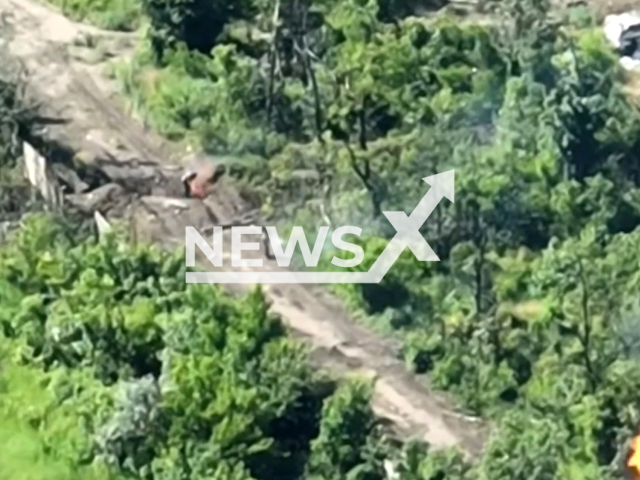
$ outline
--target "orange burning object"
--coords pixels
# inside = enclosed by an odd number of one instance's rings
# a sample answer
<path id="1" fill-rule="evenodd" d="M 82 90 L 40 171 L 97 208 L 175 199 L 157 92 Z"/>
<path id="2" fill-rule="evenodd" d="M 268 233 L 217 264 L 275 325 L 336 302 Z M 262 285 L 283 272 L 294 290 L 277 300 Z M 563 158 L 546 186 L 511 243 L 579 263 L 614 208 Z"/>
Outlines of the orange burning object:
<path id="1" fill-rule="evenodd" d="M 627 465 L 630 475 L 633 480 L 640 480 L 640 435 L 633 438 L 630 448 L 630 454 L 627 461 Z"/>

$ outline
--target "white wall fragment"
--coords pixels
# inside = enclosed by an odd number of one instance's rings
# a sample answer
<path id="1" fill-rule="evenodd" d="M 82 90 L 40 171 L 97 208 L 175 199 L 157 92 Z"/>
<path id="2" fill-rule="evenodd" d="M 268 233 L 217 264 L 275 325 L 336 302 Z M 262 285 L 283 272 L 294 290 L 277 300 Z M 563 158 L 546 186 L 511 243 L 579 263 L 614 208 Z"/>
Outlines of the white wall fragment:
<path id="1" fill-rule="evenodd" d="M 100 238 L 108 232 L 112 230 L 112 228 L 108 221 L 104 217 L 99 211 L 94 211 L 94 217 Z"/>
<path id="2" fill-rule="evenodd" d="M 25 176 L 28 180 L 34 189 L 38 191 L 45 201 L 47 205 L 52 208 L 59 208 L 63 203 L 63 197 L 61 189 L 54 174 L 47 163 L 47 160 L 41 155 L 27 142 L 23 142 L 23 158 L 25 169 Z"/>
<path id="3" fill-rule="evenodd" d="M 608 15 L 604 21 L 604 35 L 614 48 L 621 49 L 621 37 L 628 29 L 635 25 L 640 25 L 640 14 L 634 11 L 630 11 L 617 15 Z M 640 69 L 640 59 L 629 56 L 621 56 L 620 63 L 624 69 L 631 70 Z"/>
<path id="4" fill-rule="evenodd" d="M 640 24 L 640 15 L 636 12 L 627 12 L 617 15 L 607 15 L 604 21 L 604 34 L 614 48 L 620 48 L 620 40 L 622 33 L 634 25 Z"/>

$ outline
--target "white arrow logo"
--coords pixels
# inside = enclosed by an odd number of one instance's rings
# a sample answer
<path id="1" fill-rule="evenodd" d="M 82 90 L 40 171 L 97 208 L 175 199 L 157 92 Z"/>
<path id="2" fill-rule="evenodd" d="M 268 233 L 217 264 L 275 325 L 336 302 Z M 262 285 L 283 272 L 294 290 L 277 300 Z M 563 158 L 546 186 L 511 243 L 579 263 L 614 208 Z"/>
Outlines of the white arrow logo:
<path id="1" fill-rule="evenodd" d="M 409 247 L 419 261 L 439 261 L 438 257 L 420 233 L 419 230 L 444 197 L 454 203 L 454 169 L 439 174 L 423 178 L 431 187 L 408 218 L 405 212 L 395 211 L 383 213 L 394 227 L 397 232 L 370 270 L 366 273 L 368 281 L 361 283 L 379 283 L 406 247 Z"/>
<path id="2" fill-rule="evenodd" d="M 203 272 L 186 272 L 186 283 L 232 283 L 255 284 L 308 283 L 316 284 L 335 283 L 379 283 L 407 246 L 419 261 L 439 261 L 438 257 L 419 231 L 422 226 L 444 197 L 454 203 L 454 169 L 446 172 L 423 178 L 431 187 L 408 217 L 405 212 L 398 211 L 382 212 L 396 230 L 395 235 L 368 272 L 297 272 L 285 271 Z"/>

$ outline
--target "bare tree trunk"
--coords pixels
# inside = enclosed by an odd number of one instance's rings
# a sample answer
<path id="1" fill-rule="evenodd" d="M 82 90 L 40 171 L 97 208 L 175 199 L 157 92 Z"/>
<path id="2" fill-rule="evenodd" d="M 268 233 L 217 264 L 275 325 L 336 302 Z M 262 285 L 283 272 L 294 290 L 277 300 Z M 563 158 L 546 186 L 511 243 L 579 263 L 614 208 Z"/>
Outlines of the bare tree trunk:
<path id="1" fill-rule="evenodd" d="M 371 176 L 370 160 L 364 159 L 361 165 L 359 164 L 355 153 L 347 141 L 344 142 L 344 143 L 349 155 L 351 167 L 359 178 L 368 192 L 372 208 L 373 217 L 377 219 L 382 216 L 381 204 L 382 200 L 380 192 L 373 182 Z"/>
<path id="2" fill-rule="evenodd" d="M 269 67 L 268 90 L 266 102 L 267 122 L 269 124 L 271 120 L 271 115 L 273 103 L 273 96 L 275 81 L 276 64 L 278 55 L 277 52 L 277 46 L 280 35 L 279 15 L 280 13 L 280 0 L 277 0 L 274 10 L 272 22 L 273 24 L 273 29 L 269 55 L 270 63 Z"/>
<path id="3" fill-rule="evenodd" d="M 310 51 L 306 37 L 307 33 L 307 20 L 308 10 L 306 4 L 302 12 L 299 0 L 296 0 L 294 7 L 295 16 L 300 19 L 300 29 L 296 28 L 296 33 L 293 35 L 294 49 L 304 70 L 305 77 L 308 78 L 311 84 L 314 103 L 315 124 L 316 138 L 320 143 L 325 144 L 322 137 L 323 127 L 323 117 L 318 84 L 314 69 L 311 60 L 312 55 Z"/>
<path id="4" fill-rule="evenodd" d="M 591 358 L 592 322 L 591 314 L 589 305 L 590 301 L 590 291 L 588 282 L 585 276 L 582 261 L 578 260 L 578 266 L 582 293 L 581 298 L 581 312 L 583 328 L 583 332 L 579 336 L 579 340 L 582 345 L 583 351 L 583 357 L 589 378 L 589 384 L 594 391 L 597 384 L 597 373 Z"/>
<path id="5" fill-rule="evenodd" d="M 330 199 L 331 190 L 332 188 L 331 181 L 330 179 L 324 182 L 322 199 L 320 208 L 320 212 L 323 219 L 326 224 L 331 228 L 333 228 L 333 223 L 328 211 L 329 210 L 328 206 Z"/>
<path id="6" fill-rule="evenodd" d="M 366 135 L 367 137 L 366 122 L 366 118 L 367 98 L 365 97 L 362 101 L 362 105 L 360 110 L 358 114 L 359 132 L 358 136 L 358 140 L 360 148 L 367 151 L 367 142 Z"/>

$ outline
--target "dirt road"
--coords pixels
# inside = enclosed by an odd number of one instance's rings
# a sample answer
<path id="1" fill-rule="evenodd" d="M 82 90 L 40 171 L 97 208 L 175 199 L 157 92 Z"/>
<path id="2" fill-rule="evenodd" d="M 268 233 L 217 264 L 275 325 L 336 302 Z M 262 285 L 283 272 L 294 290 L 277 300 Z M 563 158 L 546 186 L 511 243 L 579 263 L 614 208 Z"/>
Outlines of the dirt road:
<path id="1" fill-rule="evenodd" d="M 103 72 L 102 64 L 87 60 L 91 55 L 90 49 L 79 47 L 83 34 L 102 38 L 101 45 L 117 54 L 130 50 L 137 40 L 135 35 L 105 33 L 92 28 L 75 24 L 48 7 L 30 0 L 0 0 L 0 50 L 21 61 L 29 71 L 31 93 L 43 103 L 47 115 L 63 120 L 47 126 L 48 134 L 75 152 L 81 152 L 84 161 L 90 163 L 100 159 L 128 165 L 146 165 L 152 169 L 177 165 L 176 148 L 146 130 L 126 113 L 114 92 L 114 86 Z M 304 338 L 313 347 L 315 358 L 327 367 L 343 372 L 361 372 L 377 378 L 374 405 L 378 414 L 391 420 L 403 435 L 420 437 L 436 447 L 458 446 L 471 455 L 476 456 L 482 445 L 482 430 L 480 426 L 454 413 L 447 399 L 429 390 L 426 379 L 413 376 L 406 372 L 403 362 L 397 359 L 397 346 L 390 341 L 377 336 L 352 321 L 337 301 L 321 289 L 300 285 L 279 285 L 264 287 L 275 310 L 296 334 Z M 218 220 L 231 217 L 242 209 L 240 198 L 228 188 L 214 198 L 211 207 Z M 182 242 L 186 215 L 174 215 L 175 224 L 164 228 L 163 238 L 172 233 L 174 242 Z M 189 209 L 189 203 L 184 201 L 184 208 Z"/>

